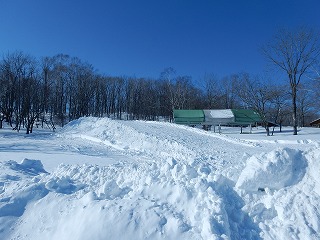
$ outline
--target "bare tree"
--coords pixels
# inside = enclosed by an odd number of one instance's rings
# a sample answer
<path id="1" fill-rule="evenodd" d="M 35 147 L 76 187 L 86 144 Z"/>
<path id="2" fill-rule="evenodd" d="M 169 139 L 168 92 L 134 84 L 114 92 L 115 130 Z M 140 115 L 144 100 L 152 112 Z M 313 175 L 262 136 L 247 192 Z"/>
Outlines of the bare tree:
<path id="1" fill-rule="evenodd" d="M 271 93 L 270 89 L 268 85 L 264 84 L 257 78 L 253 79 L 246 73 L 242 73 L 239 77 L 236 84 L 237 86 L 238 96 L 246 106 L 256 111 L 260 116 L 262 120 L 263 125 L 265 128 L 268 137 L 270 135 L 269 126 L 270 111 L 272 102 L 271 101 Z"/>
<path id="2" fill-rule="evenodd" d="M 315 95 L 313 90 L 309 89 L 308 85 L 313 85 L 311 84 L 307 84 L 303 85 L 301 84 L 299 88 L 299 94 L 297 98 L 297 108 L 298 122 L 299 126 L 303 127 L 307 125 L 307 122 L 309 122 L 312 120 L 314 113 L 314 99 L 315 99 L 314 95 Z"/>
<path id="3" fill-rule="evenodd" d="M 237 83 L 239 80 L 240 75 L 238 74 L 232 74 L 231 76 L 227 76 L 221 79 L 221 84 L 222 97 L 221 95 L 219 106 L 220 104 L 220 108 L 224 108 L 229 109 L 240 107 L 237 105 L 239 105 L 237 99 Z"/>
<path id="4" fill-rule="evenodd" d="M 313 67 L 312 65 L 311 72 L 310 76 L 307 77 L 312 80 L 320 81 L 320 59 L 319 60 L 316 64 L 315 63 Z"/>
<path id="5" fill-rule="evenodd" d="M 205 74 L 204 78 L 205 90 L 205 96 L 206 100 L 205 103 L 206 108 L 210 109 L 217 108 L 218 106 L 218 100 L 221 96 L 221 91 L 219 91 L 220 87 L 218 84 L 218 80 L 216 76 L 213 74 Z"/>
<path id="6" fill-rule="evenodd" d="M 304 75 L 312 66 L 316 61 L 320 54 L 320 50 L 316 36 L 314 32 L 305 28 L 300 28 L 295 31 L 281 30 L 276 34 L 272 42 L 262 48 L 264 55 L 275 65 L 283 71 L 284 71 L 288 78 L 290 86 L 290 92 L 292 99 L 292 108 L 293 130 L 293 134 L 297 135 L 298 120 L 297 117 L 297 97 L 298 87 Z"/>
<path id="7" fill-rule="evenodd" d="M 169 99 L 171 111 L 172 110 L 176 108 L 177 108 L 177 103 L 178 101 L 175 89 L 176 71 L 171 67 L 168 68 L 164 69 L 165 70 L 161 73 L 160 78 L 162 80 L 166 83 L 166 88 L 167 96 Z"/>

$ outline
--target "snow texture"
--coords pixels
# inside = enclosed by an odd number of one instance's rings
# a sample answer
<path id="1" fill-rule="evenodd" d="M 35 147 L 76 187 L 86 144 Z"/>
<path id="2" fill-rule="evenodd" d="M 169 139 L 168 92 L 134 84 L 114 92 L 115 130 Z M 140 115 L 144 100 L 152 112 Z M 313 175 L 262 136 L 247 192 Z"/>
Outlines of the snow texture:
<path id="1" fill-rule="evenodd" d="M 320 131 L 313 133 L 314 129 L 306 129 L 300 132 L 299 139 L 295 139 L 288 133 L 278 133 L 279 136 L 265 140 L 265 135 L 258 129 L 253 129 L 253 134 L 244 135 L 236 134 L 232 128 L 222 129 L 226 134 L 220 134 L 168 123 L 137 121 L 117 121 L 104 118 L 82 118 L 67 125 L 56 134 L 41 132 L 28 136 L 3 130 L 0 136 L 0 239 L 187 239 L 320 239 L 320 220 L 319 141 Z"/>
<path id="2" fill-rule="evenodd" d="M 284 148 L 267 153 L 263 153 L 257 156 L 253 156 L 248 159 L 246 165 L 239 178 L 236 184 L 236 187 L 244 189 L 248 191 L 253 191 L 262 190 L 266 188 L 275 190 L 279 190 L 285 187 L 298 183 L 303 177 L 305 173 L 306 161 L 302 155 L 300 151 L 292 149 Z"/>

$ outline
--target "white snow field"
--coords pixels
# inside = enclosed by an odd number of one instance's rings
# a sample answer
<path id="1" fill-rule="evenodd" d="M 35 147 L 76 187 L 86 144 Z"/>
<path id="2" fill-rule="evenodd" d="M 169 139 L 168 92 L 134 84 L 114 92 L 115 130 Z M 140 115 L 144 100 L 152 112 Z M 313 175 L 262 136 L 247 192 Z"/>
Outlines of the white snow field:
<path id="1" fill-rule="evenodd" d="M 17 133 L 7 128 L 0 130 L 0 239 L 65 240 L 136 239 L 314 239 L 320 239 L 320 129 L 308 128 L 301 128 L 298 136 L 293 136 L 288 127 L 282 133 L 276 132 L 274 136 L 266 137 L 263 129 L 254 128 L 252 134 L 239 134 L 240 130 L 233 128 L 223 128 L 221 134 L 169 123 L 138 121 L 118 121 L 105 118 L 82 118 L 70 123 L 56 133 L 38 129 L 32 134 Z"/>

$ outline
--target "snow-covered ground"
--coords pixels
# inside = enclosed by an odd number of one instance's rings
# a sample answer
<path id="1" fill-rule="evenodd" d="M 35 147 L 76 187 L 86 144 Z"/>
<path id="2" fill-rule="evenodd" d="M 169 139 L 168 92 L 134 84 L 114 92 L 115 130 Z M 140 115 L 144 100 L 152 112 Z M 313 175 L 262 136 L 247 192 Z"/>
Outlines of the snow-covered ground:
<path id="1" fill-rule="evenodd" d="M 262 128 L 254 128 L 252 134 L 239 134 L 240 128 L 222 128 L 222 134 L 162 122 L 124 121 L 96 118 L 82 118 L 70 123 L 56 133 L 38 129 L 33 134 L 27 135 L 7 129 L 0 129 L 0 239 L 147 239 L 320 239 L 320 129 L 310 128 L 300 129 L 298 136 L 293 136 L 290 127 L 267 138 Z"/>

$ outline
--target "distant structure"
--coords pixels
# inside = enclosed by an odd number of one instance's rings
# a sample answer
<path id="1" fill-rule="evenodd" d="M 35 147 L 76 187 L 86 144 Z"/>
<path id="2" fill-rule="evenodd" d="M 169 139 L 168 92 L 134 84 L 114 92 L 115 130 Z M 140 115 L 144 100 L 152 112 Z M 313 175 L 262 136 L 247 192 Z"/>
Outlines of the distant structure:
<path id="1" fill-rule="evenodd" d="M 310 126 L 314 127 L 318 127 L 319 129 L 320 125 L 320 118 L 315 120 L 311 122 L 310 121 Z"/>
<path id="2" fill-rule="evenodd" d="M 217 125 L 220 132 L 220 126 L 240 126 L 242 131 L 242 127 L 252 126 L 262 122 L 260 115 L 256 111 L 249 109 L 231 109 L 197 110 L 179 110 L 175 109 L 177 110 L 173 110 L 173 117 L 175 123 L 180 124 L 191 126 L 201 125 L 205 129 L 209 131 L 213 125 L 215 132 L 215 128 Z"/>

